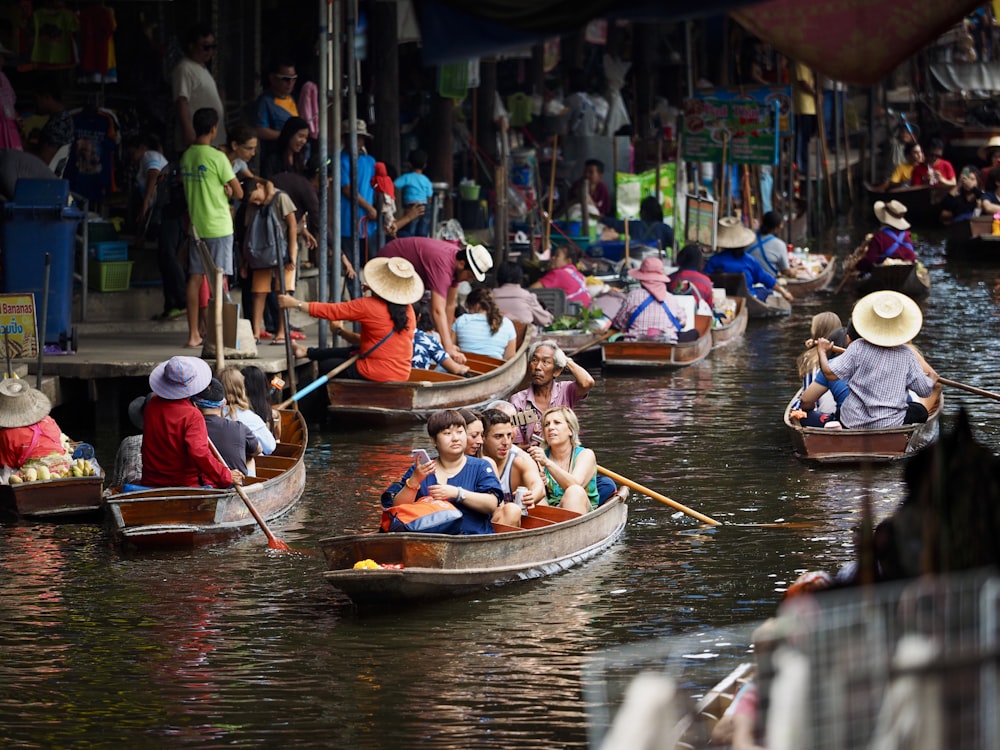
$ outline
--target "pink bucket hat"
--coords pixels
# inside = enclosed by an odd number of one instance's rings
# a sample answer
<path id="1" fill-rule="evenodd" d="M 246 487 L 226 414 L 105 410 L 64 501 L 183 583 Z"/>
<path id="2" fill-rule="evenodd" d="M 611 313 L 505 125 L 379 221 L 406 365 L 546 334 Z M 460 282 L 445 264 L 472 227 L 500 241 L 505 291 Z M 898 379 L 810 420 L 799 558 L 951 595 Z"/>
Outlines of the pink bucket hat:
<path id="1" fill-rule="evenodd" d="M 197 357 L 185 356 L 175 356 L 157 366 L 149 377 L 150 388 L 156 395 L 168 400 L 178 400 L 191 397 L 203 391 L 209 384 L 212 378 L 211 369 L 207 362 Z"/>

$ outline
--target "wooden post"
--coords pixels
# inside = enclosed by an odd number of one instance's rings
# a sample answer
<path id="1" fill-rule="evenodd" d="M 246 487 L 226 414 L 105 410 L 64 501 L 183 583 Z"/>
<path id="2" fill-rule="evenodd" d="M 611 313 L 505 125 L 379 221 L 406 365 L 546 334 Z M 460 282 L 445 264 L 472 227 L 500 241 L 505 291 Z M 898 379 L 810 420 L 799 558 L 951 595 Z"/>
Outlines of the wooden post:
<path id="1" fill-rule="evenodd" d="M 216 357 L 216 372 L 221 373 L 225 365 L 223 334 L 223 270 L 215 266 L 213 277 L 213 306 L 215 315 L 214 336 L 214 341 Z M 290 339 L 290 331 L 286 331 L 286 336 Z M 279 267 L 279 274 L 283 270 Z"/>
<path id="2" fill-rule="evenodd" d="M 550 167 L 550 178 L 548 188 L 548 198 L 547 213 L 544 231 L 544 248 L 550 247 L 551 232 L 551 224 L 553 217 L 554 191 L 554 186 L 556 174 L 558 147 L 558 134 L 553 136 L 552 153 L 552 157 Z"/>

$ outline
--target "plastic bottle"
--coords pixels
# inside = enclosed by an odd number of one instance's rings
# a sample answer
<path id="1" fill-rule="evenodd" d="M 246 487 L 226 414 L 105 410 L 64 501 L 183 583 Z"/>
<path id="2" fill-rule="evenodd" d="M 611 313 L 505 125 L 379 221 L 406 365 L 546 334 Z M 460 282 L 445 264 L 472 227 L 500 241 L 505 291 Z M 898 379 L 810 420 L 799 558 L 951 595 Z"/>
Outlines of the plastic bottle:
<path id="1" fill-rule="evenodd" d="M 995 236 L 1000 236 L 1000 212 L 993 214 L 993 219 L 992 223 L 991 234 Z"/>

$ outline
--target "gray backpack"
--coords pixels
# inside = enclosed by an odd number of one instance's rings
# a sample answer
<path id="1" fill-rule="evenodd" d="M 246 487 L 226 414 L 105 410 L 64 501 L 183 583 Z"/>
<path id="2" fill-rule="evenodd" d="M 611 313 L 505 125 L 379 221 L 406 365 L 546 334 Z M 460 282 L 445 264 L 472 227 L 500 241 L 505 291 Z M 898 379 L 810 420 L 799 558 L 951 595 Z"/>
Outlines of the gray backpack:
<path id="1" fill-rule="evenodd" d="M 254 270 L 272 268 L 279 266 L 279 251 L 285 263 L 290 262 L 287 253 L 287 239 L 283 222 L 275 213 L 274 208 L 279 190 L 270 204 L 258 208 L 245 232 L 243 242 L 243 254 L 249 268 Z"/>

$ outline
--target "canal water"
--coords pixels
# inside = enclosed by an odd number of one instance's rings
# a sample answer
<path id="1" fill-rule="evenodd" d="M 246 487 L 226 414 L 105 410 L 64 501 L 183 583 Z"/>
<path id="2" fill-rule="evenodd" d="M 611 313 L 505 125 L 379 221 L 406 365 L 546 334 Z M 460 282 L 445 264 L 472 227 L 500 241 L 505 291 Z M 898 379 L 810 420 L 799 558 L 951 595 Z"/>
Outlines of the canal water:
<path id="1" fill-rule="evenodd" d="M 746 650 L 750 624 L 771 615 L 784 587 L 804 569 L 835 571 L 852 558 L 851 529 L 859 522 L 861 498 L 869 492 L 879 518 L 891 512 L 905 494 L 900 467 L 813 469 L 795 459 L 780 416 L 797 383 L 794 366 L 813 313 L 830 308 L 848 317 L 851 301 L 827 294 L 797 305 L 791 319 L 751 323 L 744 340 L 681 372 L 649 377 L 602 377 L 580 411 L 585 444 L 596 449 L 600 463 L 727 524 L 710 530 L 648 497 L 633 495 L 624 537 L 600 558 L 552 578 L 447 602 L 374 613 L 359 612 L 325 582 L 317 541 L 328 535 L 373 530 L 379 521 L 378 493 L 408 466 L 410 448 L 428 445 L 422 426 L 360 431 L 318 421 L 311 424 L 307 487 L 301 503 L 273 530 L 302 553 L 271 553 L 260 533 L 224 546 L 167 554 L 127 555 L 113 549 L 100 526 L 4 523 L 0 530 L 0 729 L 4 746 L 28 748 L 196 747 L 201 748 L 584 748 L 588 742 L 584 674 L 594 654 L 615 647 L 683 642 L 682 658 L 701 658 L 707 685 Z M 959 266 L 945 259 L 942 242 L 928 236 L 922 255 L 932 268 L 933 287 L 919 344 L 941 375 L 982 388 L 998 391 L 998 266 Z M 1000 403 L 947 389 L 946 416 L 967 405 L 979 439 L 995 448 L 1000 430 Z M 850 250 L 851 227 L 837 227 L 827 246 L 842 255 Z"/>

